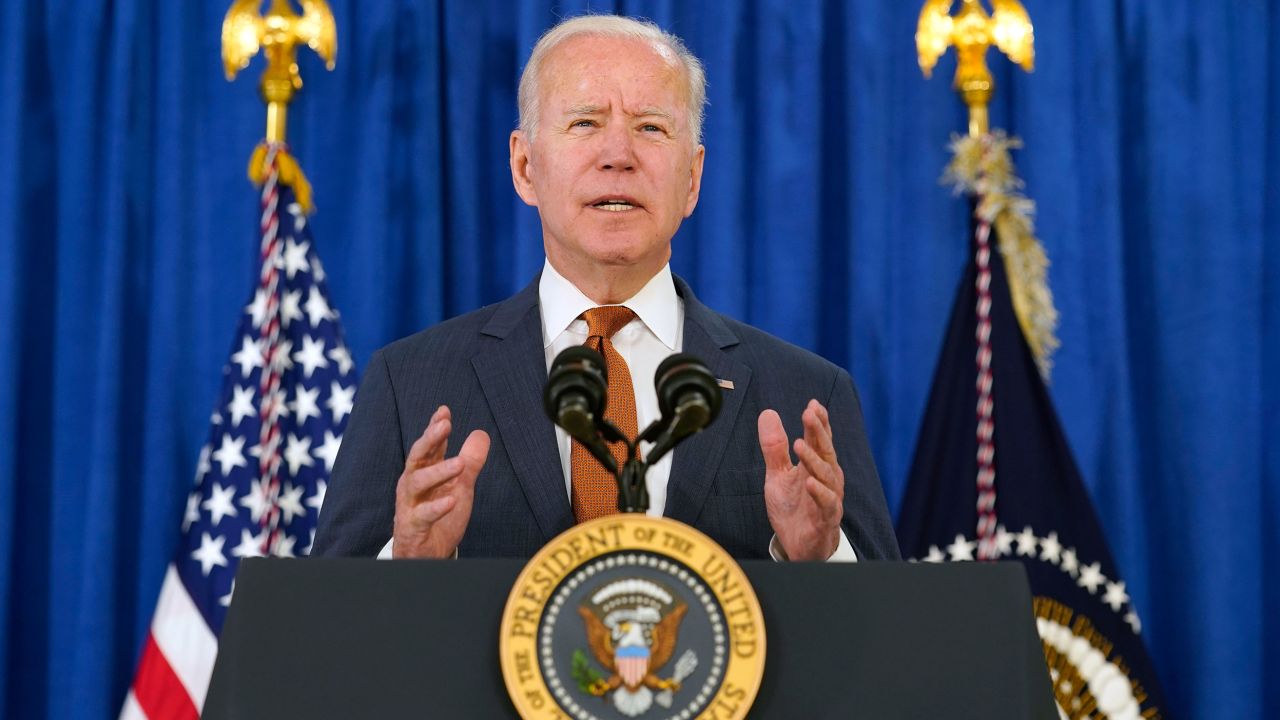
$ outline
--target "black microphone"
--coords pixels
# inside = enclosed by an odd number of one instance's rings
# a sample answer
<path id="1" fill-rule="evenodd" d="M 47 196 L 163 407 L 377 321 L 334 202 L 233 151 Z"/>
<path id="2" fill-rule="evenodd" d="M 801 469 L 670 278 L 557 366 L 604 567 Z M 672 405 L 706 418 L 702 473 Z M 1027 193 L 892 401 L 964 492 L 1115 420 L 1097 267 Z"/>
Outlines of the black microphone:
<path id="1" fill-rule="evenodd" d="M 646 464 L 652 465 L 682 440 L 702 430 L 716 418 L 722 403 L 722 391 L 714 376 L 700 359 L 685 353 L 677 353 L 666 358 L 659 366 L 655 374 L 655 385 L 662 418 L 648 427 L 639 439 L 655 443 L 645 457 Z"/>
<path id="2" fill-rule="evenodd" d="M 563 351 L 554 359 L 544 391 L 544 408 L 552 421 L 585 446 L 611 474 L 617 475 L 617 463 L 601 438 L 602 431 L 606 436 L 618 435 L 617 430 L 603 418 L 607 395 L 604 357 L 599 352 L 586 346 L 572 346 Z"/>

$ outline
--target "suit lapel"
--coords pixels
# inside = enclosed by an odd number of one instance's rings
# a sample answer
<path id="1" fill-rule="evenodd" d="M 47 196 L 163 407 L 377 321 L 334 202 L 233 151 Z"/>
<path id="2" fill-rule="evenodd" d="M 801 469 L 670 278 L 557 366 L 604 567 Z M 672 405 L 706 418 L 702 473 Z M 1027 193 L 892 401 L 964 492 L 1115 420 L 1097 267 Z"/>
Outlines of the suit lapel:
<path id="1" fill-rule="evenodd" d="M 686 283 L 676 276 L 676 285 L 685 305 L 683 351 L 702 359 L 717 378 L 732 381 L 734 389 L 723 391 L 723 402 L 719 416 L 707 429 L 685 441 L 674 452 L 664 515 L 692 525 L 700 513 L 733 433 L 751 378 L 751 369 L 733 358 L 725 349 L 738 344 L 738 338 L 719 316 L 697 300 Z"/>
<path id="2" fill-rule="evenodd" d="M 472 358 L 472 364 L 494 417 L 503 445 L 540 529 L 547 541 L 573 525 L 574 519 L 566 492 L 554 426 L 545 416 L 541 400 L 547 373 L 538 303 L 538 281 L 534 282 L 519 294 L 501 304 L 481 332 L 495 339 L 486 350 Z"/>

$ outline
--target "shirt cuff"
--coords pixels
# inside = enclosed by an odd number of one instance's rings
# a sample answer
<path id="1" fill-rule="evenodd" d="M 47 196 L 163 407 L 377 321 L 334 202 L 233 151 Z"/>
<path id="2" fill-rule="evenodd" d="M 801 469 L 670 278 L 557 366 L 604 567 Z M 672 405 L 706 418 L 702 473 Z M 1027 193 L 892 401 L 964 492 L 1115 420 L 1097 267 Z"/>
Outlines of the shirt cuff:
<path id="1" fill-rule="evenodd" d="M 391 538 L 381 550 L 375 558 L 379 560 L 386 560 L 393 559 L 393 546 L 394 538 Z M 451 556 L 451 559 L 458 559 L 458 550 L 456 547 L 455 550 Z"/>
<path id="2" fill-rule="evenodd" d="M 845 533 L 841 529 L 839 543 L 833 554 L 828 558 L 826 562 L 857 562 L 857 556 Z M 773 560 L 780 562 L 788 561 L 786 554 L 775 533 L 769 544 L 769 552 Z"/>

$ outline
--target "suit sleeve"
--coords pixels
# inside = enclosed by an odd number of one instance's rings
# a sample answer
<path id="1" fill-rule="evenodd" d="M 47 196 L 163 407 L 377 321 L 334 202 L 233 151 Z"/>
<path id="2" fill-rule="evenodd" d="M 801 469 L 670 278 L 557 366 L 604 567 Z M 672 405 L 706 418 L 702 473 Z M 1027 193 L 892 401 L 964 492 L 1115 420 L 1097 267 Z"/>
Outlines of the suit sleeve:
<path id="1" fill-rule="evenodd" d="M 884 494 L 867 439 L 859 399 L 851 377 L 845 370 L 838 370 L 831 393 L 826 404 L 831 419 L 833 438 L 838 460 L 845 477 L 844 510 L 842 528 L 860 560 L 900 559 L 900 553 Z"/>
<path id="2" fill-rule="evenodd" d="M 374 557 L 392 536 L 396 485 L 403 468 L 405 455 L 395 396 L 388 365 L 382 350 L 372 356 L 355 400 L 354 408 L 344 435 L 319 517 L 312 555 Z"/>

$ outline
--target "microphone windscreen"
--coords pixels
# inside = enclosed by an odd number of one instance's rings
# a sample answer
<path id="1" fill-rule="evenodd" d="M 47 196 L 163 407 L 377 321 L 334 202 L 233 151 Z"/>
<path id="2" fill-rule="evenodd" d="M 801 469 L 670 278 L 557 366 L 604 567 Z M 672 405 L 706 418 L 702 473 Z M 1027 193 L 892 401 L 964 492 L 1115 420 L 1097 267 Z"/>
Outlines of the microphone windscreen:
<path id="1" fill-rule="evenodd" d="M 558 354 L 553 361 L 544 391 L 544 408 L 550 418 L 558 424 L 561 407 L 566 400 L 573 399 L 584 404 L 593 415 L 602 416 L 607 395 L 604 358 L 597 350 L 584 346 L 571 346 Z"/>
<path id="2" fill-rule="evenodd" d="M 705 424 L 709 424 L 717 417 L 722 401 L 722 391 L 714 376 L 701 360 L 689 353 L 676 353 L 663 360 L 655 373 L 655 386 L 657 391 L 660 411 L 664 417 L 673 417 L 678 404 L 689 393 L 696 393 L 702 397 L 710 412 Z"/>

